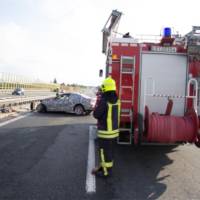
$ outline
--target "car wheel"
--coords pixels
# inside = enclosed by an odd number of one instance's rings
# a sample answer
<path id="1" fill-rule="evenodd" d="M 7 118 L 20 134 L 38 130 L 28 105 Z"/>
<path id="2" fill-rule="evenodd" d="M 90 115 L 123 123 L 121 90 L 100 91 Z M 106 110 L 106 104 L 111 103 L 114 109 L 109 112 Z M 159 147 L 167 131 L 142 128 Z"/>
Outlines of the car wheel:
<path id="1" fill-rule="evenodd" d="M 37 111 L 42 113 L 46 112 L 46 108 L 43 104 L 39 104 L 37 107 Z"/>
<path id="2" fill-rule="evenodd" d="M 84 109 L 82 105 L 76 105 L 74 109 L 74 113 L 79 116 L 83 115 L 84 113 Z"/>

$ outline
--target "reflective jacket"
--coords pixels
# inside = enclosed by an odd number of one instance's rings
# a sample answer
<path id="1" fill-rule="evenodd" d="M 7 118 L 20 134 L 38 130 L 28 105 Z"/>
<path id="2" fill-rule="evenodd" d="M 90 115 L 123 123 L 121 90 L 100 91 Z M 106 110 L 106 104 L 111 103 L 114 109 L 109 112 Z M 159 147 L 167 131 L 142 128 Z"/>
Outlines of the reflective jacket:
<path id="1" fill-rule="evenodd" d="M 105 92 L 107 93 L 103 93 L 102 96 L 93 113 L 93 115 L 98 121 L 97 125 L 98 133 L 98 137 L 101 138 L 110 139 L 115 138 L 119 136 L 119 130 L 120 110 L 120 102 L 115 92 Z"/>

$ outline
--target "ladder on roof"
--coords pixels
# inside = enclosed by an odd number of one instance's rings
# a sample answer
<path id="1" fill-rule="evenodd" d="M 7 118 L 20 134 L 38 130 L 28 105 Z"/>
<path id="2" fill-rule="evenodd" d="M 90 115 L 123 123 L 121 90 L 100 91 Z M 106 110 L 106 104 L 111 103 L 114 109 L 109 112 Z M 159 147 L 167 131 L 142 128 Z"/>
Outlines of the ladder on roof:
<path id="1" fill-rule="evenodd" d="M 128 123 L 128 127 L 126 127 L 120 128 L 120 131 L 119 136 L 117 142 L 119 144 L 132 144 L 133 123 L 133 114 L 132 107 L 133 109 L 134 91 L 134 83 L 135 63 L 135 57 L 125 56 L 121 56 L 120 68 L 120 72 L 119 91 L 119 96 L 121 103 L 121 110 L 120 119 L 122 118 L 126 119 Z"/>
<path id="2" fill-rule="evenodd" d="M 116 11 L 118 10 L 113 10 L 108 19 L 105 25 L 104 26 L 102 31 L 103 35 L 102 49 L 102 53 L 105 53 L 106 54 L 108 42 L 108 38 L 109 38 L 114 31 L 115 33 L 118 27 L 119 23 L 122 13 L 123 12 Z"/>

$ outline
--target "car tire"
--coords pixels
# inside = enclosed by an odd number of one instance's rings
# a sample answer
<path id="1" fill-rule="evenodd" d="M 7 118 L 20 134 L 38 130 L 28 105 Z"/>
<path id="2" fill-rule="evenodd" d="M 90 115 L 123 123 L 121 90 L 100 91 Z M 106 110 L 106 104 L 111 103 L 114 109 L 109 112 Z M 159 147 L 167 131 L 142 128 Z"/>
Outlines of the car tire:
<path id="1" fill-rule="evenodd" d="M 78 116 L 84 115 L 85 111 L 83 106 L 81 105 L 76 105 L 74 108 L 74 113 Z"/>
<path id="2" fill-rule="evenodd" d="M 42 113 L 46 112 L 46 108 L 45 105 L 41 104 L 40 103 L 37 107 L 37 111 L 41 113 Z"/>

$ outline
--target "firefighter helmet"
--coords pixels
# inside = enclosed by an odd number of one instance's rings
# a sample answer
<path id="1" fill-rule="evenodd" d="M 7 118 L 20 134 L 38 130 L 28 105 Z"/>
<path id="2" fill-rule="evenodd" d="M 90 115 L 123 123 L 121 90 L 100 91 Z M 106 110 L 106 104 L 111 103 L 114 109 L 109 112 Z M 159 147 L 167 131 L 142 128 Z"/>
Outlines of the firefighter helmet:
<path id="1" fill-rule="evenodd" d="M 110 77 L 109 77 L 107 78 L 103 81 L 103 82 L 101 86 L 102 91 L 105 92 L 112 91 L 116 91 L 116 85 L 115 80 Z"/>

